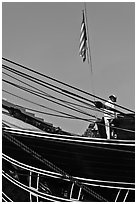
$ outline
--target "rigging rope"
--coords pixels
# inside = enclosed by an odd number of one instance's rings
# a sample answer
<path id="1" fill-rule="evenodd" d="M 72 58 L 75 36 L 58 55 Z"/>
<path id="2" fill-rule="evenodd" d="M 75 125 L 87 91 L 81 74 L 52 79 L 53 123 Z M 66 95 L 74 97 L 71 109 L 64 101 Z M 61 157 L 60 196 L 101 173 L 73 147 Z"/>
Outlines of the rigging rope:
<path id="1" fill-rule="evenodd" d="M 69 114 L 59 111 L 56 110 L 42 105 L 40 104 L 38 104 L 27 99 L 25 99 L 14 94 L 7 92 L 9 91 L 2 90 L 5 92 L 11 95 L 21 99 L 23 100 L 39 106 L 53 111 L 59 113 L 63 114 L 68 116 L 69 119 L 76 119 L 85 121 L 90 122 L 95 122 L 95 120 L 91 119 L 80 118 L 80 117 Z M 115 128 L 114 126 L 110 128 L 115 129 L 116 129 L 129 132 L 134 133 L 136 132 L 133 130 L 127 129 L 116 127 Z M 47 113 L 33 109 L 27 108 L 26 106 L 26 109 L 36 112 L 44 114 L 50 114 L 48 113 Z M 104 126 L 108 126 L 105 124 L 101 124 L 100 122 L 100 125 L 106 127 Z M 55 115 L 55 114 L 53 115 L 59 117 L 59 115 Z M 63 116 L 66 118 L 68 117 Z"/>
<path id="2" fill-rule="evenodd" d="M 91 117 L 95 117 L 95 116 L 85 112 L 86 111 L 82 111 L 76 108 L 72 108 L 66 105 L 64 105 L 58 102 L 56 102 L 48 98 L 42 96 L 38 94 L 38 92 L 32 90 L 19 85 L 13 83 L 3 79 L 1 80 L 11 85 L 17 87 L 15 88 L 23 89 L 21 90 L 26 91 L 32 94 L 34 94 L 34 95 L 44 99 L 52 102 L 56 104 L 60 105 L 64 107 L 72 110 L 75 111 L 79 112 L 79 113 L 87 115 Z"/>
<path id="3" fill-rule="evenodd" d="M 69 95 L 72 95 L 78 98 L 80 98 L 84 100 L 89 101 L 89 102 L 94 104 L 94 101 L 88 99 L 78 95 L 69 91 L 65 89 L 63 89 L 59 87 L 44 81 L 39 79 L 39 80 L 35 77 L 29 75 L 16 70 L 10 67 L 3 65 L 2 65 L 4 69 L 5 69 L 18 75 L 24 77 L 24 78 L 34 82 L 42 86 L 57 92 L 58 93 L 59 93 L 73 99 L 77 100 L 77 99 Z M 89 103 L 83 101 L 83 103 L 84 103 L 89 106 L 91 106 L 91 104 L 87 104 Z M 59 91 L 55 90 L 57 89 L 61 91 Z"/>
<path id="4" fill-rule="evenodd" d="M 30 103 L 38 106 L 52 111 L 63 114 L 69 116 L 74 117 L 78 117 L 61 111 L 59 111 L 55 109 L 53 109 L 39 103 L 39 104 L 35 102 L 29 100 L 16 95 L 9 92 L 5 90 L 2 90 L 5 92 L 9 94 L 22 100 L 26 101 Z"/>
<path id="5" fill-rule="evenodd" d="M 18 88 L 22 88 L 21 89 L 37 96 L 45 99 L 57 104 L 68 108 L 72 110 L 74 110 L 80 113 L 85 114 L 91 117 L 94 117 L 95 119 L 96 116 L 86 113 L 88 112 L 83 111 L 80 109 L 74 107 L 73 105 L 75 105 L 79 106 L 79 105 L 74 103 L 63 100 L 50 95 L 41 90 L 36 88 L 36 87 L 30 85 L 18 79 L 16 79 L 16 78 L 5 73 L 3 73 L 27 85 L 32 87 L 32 88 L 36 89 L 44 94 L 49 97 L 53 98 L 57 100 L 59 100 L 64 103 L 71 104 L 70 107 L 64 105 L 56 102 L 40 95 L 41 93 L 34 91 L 30 89 L 28 89 L 24 87 L 16 85 L 12 83 L 6 81 L 6 82 L 11 84 Z M 129 131 L 133 132 L 135 131 L 124 129 L 122 130 Z M 89 105 L 91 107 L 95 107 L 90 105 L 91 104 L 86 103 L 86 105 Z M 90 121 L 92 120 L 84 119 L 86 121 Z M 8 66 L 3 65 L 4 67 L 8 68 L 10 67 L 6 67 Z M 80 119 L 79 117 L 75 117 L 75 118 L 76 119 Z M 120 128 L 119 128 L 113 127 L 117 129 L 122 129 Z M 29 80 L 30 80 L 30 76 L 28 75 L 26 76 L 29 76 Z M 83 101 L 80 100 L 80 102 L 84 103 L 83 102 Z M 81 107 L 85 108 L 87 107 L 83 106 Z M 104 113 L 106 111 L 100 111 Z M 74 98 L 72 99 L 79 100 L 75 98 Z M 72 115 L 70 116 L 74 118 L 74 116 L 73 117 Z M 17 72 L 16 70 L 13 71 Z M 34 81 L 35 83 L 37 82 L 35 81 Z M 21 75 L 23 74 L 22 72 Z M 49 114 L 48 112 L 47 114 Z M 36 78 L 35 79 L 36 81 Z M 85 101 L 85 98 L 84 99 Z M 71 108 L 72 107 L 74 108 Z"/>
<path id="6" fill-rule="evenodd" d="M 45 108 L 53 111 L 56 112 L 63 114 L 64 115 L 58 115 L 46 112 L 41 111 L 34 109 L 29 108 L 25 106 L 25 109 L 35 112 L 39 113 L 53 116 L 58 117 L 60 117 L 68 119 L 75 119 L 84 121 L 88 122 L 92 122 L 95 120 L 85 118 L 81 118 L 74 115 L 69 114 L 59 111 L 58 111 L 54 109 L 49 108 L 45 106 L 42 106 Z M 28 100 L 15 95 L 8 92 L 9 91 L 2 90 L 2 91 L 14 96 L 18 98 L 22 98 L 21 99 L 29 102 L 33 104 L 33 102 L 32 102 Z M 41 106 L 38 104 L 34 103 L 36 105 Z M 62 116 L 65 115 L 67 116 Z M 26 113 L 27 115 L 27 112 Z"/>
<path id="7" fill-rule="evenodd" d="M 102 98 L 87 92 L 75 87 L 68 84 L 60 81 L 52 77 L 50 77 L 46 75 L 31 69 L 18 63 L 12 61 L 6 58 L 2 57 L 3 60 L 13 64 L 22 68 L 29 71 L 44 77 L 56 82 L 66 86 L 73 89 L 78 91 L 80 92 L 96 98 L 106 102 L 108 101 Z M 116 105 L 116 106 L 131 112 L 134 113 L 136 112 L 129 109 L 124 107 L 117 104 Z"/>
<path id="8" fill-rule="evenodd" d="M 39 82 L 35 81 L 36 80 L 38 80 L 34 77 L 33 76 L 34 80 L 33 81 L 32 77 L 29 76 L 29 75 L 21 73 L 21 72 L 15 70 L 13 71 L 9 70 L 12 69 L 13 68 L 10 68 L 4 65 L 4 69 L 8 70 L 8 71 L 13 72 L 13 73 L 18 75 L 24 77 L 24 78 L 34 82 L 35 83 L 36 83 L 43 86 L 56 92 L 70 98 L 80 102 L 83 103 L 91 108 L 91 107 L 94 108 L 94 112 L 95 110 L 103 113 L 107 112 L 105 111 L 107 110 L 102 110 L 86 102 L 80 100 L 71 96 L 66 94 L 59 91 L 58 91 L 52 87 L 48 87 L 47 85 L 44 85 Z M 87 101 L 87 100 L 92 103 L 94 103 L 94 102 L 83 97 L 81 97 L 77 95 L 72 93 L 72 95 L 76 95 L 74 96 L 79 97 Z M 60 91 L 60 88 L 55 86 L 54 87 L 59 89 Z M 52 85 L 50 84 L 50 86 L 54 86 Z M 113 115 L 115 114 L 111 114 L 109 115 Z M 42 83 L 44 83 L 43 80 Z M 46 82 L 45 82 L 46 84 L 48 83 Z M 48 84 L 49 86 L 49 83 Z M 61 90 L 62 92 L 62 89 Z"/>
<path id="9" fill-rule="evenodd" d="M 4 74 L 11 78 L 12 78 L 30 87 L 35 89 L 36 90 L 37 90 L 42 93 L 46 96 L 53 98 L 60 101 L 64 103 L 70 104 L 76 106 L 77 106 L 88 109 L 92 110 L 94 109 L 88 108 L 90 107 L 80 105 L 75 103 L 60 99 L 61 98 L 57 98 L 47 93 L 46 92 L 39 89 L 27 83 L 12 76 L 4 72 L 1 72 Z M 76 100 L 82 103 L 83 103 L 83 101 L 73 98 Z M 95 106 L 91 105 L 91 108 L 92 106 L 95 110 Z"/>

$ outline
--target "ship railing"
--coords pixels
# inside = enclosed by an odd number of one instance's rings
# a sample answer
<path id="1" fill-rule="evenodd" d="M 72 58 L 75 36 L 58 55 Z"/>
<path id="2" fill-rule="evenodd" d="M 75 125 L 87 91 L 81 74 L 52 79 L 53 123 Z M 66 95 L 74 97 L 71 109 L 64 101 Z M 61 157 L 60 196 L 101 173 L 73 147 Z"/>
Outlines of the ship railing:
<path id="1" fill-rule="evenodd" d="M 105 138 L 94 138 L 71 135 L 71 136 L 66 135 L 54 134 L 45 132 L 41 132 L 30 130 L 25 130 L 14 128 L 4 127 L 3 130 L 8 133 L 12 133 L 16 134 L 13 136 L 17 137 L 24 136 L 35 138 L 34 137 L 41 139 L 48 139 L 53 140 L 57 139 L 61 141 L 65 141 L 82 143 L 87 144 L 97 144 L 104 145 L 104 144 L 113 146 L 117 145 L 122 146 L 134 147 L 135 145 L 135 140 L 118 140 L 114 139 L 108 140 Z"/>
<path id="2" fill-rule="evenodd" d="M 44 184 L 50 180 L 48 179 L 52 179 L 53 182 L 57 184 L 59 181 L 62 190 L 63 190 L 62 183 L 61 183 L 63 179 L 61 177 L 54 176 L 52 172 L 50 176 L 48 171 L 44 173 L 42 170 L 38 170 L 30 166 L 25 165 L 3 154 L 3 159 L 6 160 L 6 163 L 4 163 L 5 167 L 3 172 L 3 176 L 15 185 L 23 189 L 27 189 L 27 190 L 29 193 L 29 201 L 32 202 L 39 202 L 39 198 L 45 199 L 45 198 L 51 201 L 72 201 L 74 200 L 69 198 L 70 187 L 70 181 L 65 181 L 65 184 L 68 190 L 67 195 L 64 196 L 65 191 L 65 189 L 63 193 L 59 192 L 55 192 L 53 196 L 52 192 L 53 188 L 52 187 L 50 191 L 50 185 L 49 187 L 47 183 L 47 187 L 45 186 L 46 184 Z M 8 167 L 8 169 L 6 165 L 7 163 L 9 164 Z M 23 180 L 22 182 L 21 176 L 23 176 Z M 42 183 L 44 179 L 45 183 Z M 41 189 L 44 188 L 44 190 Z M 49 193 L 44 193 L 47 192 Z"/>
<path id="3" fill-rule="evenodd" d="M 34 172 L 30 171 L 29 174 L 30 174 L 29 177 L 29 188 L 32 189 L 36 189 L 38 192 L 39 182 L 39 174 L 38 174 Z M 30 202 L 38 202 L 38 196 L 34 196 L 36 195 L 30 192 Z"/>
<path id="4" fill-rule="evenodd" d="M 129 190 L 127 190 L 119 189 L 119 190 L 116 197 L 115 202 L 126 202 L 127 197 L 129 193 Z"/>
<path id="5" fill-rule="evenodd" d="M 8 198 L 10 197 L 8 196 L 3 192 L 2 193 L 2 200 L 5 202 L 13 202 L 12 199 Z"/>
<path id="6" fill-rule="evenodd" d="M 76 183 L 72 183 L 70 194 L 70 199 L 75 201 L 79 201 L 80 200 L 81 192 L 82 188 L 77 186 L 77 185 L 74 184 Z"/>
<path id="7" fill-rule="evenodd" d="M 97 186 L 109 188 L 124 189 L 135 190 L 135 183 L 125 182 L 121 182 L 100 180 L 90 179 L 79 177 L 73 177 L 82 183 L 83 184 L 89 186 Z M 49 171 L 34 167 L 31 166 L 20 162 L 8 156 L 3 153 L 2 154 L 2 158 L 13 165 L 14 165 L 22 169 L 27 170 L 31 172 L 33 172 L 40 175 L 52 178 L 60 179 L 65 181 L 69 181 L 69 179 L 65 178 L 63 178 L 61 174 L 55 172 Z"/>
<path id="8" fill-rule="evenodd" d="M 67 202 L 72 200 L 68 199 L 67 199 L 51 195 L 41 192 L 34 188 L 31 188 L 26 185 L 24 185 L 24 184 L 20 182 L 16 179 L 11 176 L 3 171 L 2 174 L 3 177 L 16 186 L 17 186 L 21 189 L 24 190 L 30 194 L 31 194 L 29 202 L 38 202 L 39 197 L 40 198 L 45 200 L 46 201 L 63 201 Z"/>
<path id="9" fill-rule="evenodd" d="M 15 178 L 14 178 L 10 175 L 4 172 L 3 171 L 3 176 L 5 176 L 8 180 L 21 188 L 26 189 L 29 193 L 29 198 L 30 202 L 39 202 L 39 198 L 43 199 L 47 199 L 51 201 L 59 200 L 64 201 L 80 201 L 82 198 L 82 189 L 73 183 L 63 178 L 57 173 L 44 170 L 35 168 L 28 165 L 22 164 L 22 163 L 15 160 L 4 154 L 3 155 L 3 159 L 5 160 L 13 166 L 14 166 L 25 171 L 27 170 L 29 174 L 25 175 L 28 176 L 28 186 L 23 184 Z M 54 180 L 52 181 L 59 181 L 64 180 L 66 186 L 69 182 L 69 191 L 68 191 L 66 196 L 65 197 L 58 195 L 57 194 L 53 196 L 52 193 L 43 193 L 45 192 L 40 190 L 40 185 L 43 185 L 45 189 L 46 187 L 42 184 L 40 182 L 40 178 L 41 176 L 45 178 L 45 179 L 50 178 Z M 101 181 L 96 182 L 93 180 L 89 179 L 89 183 L 88 184 L 84 178 L 82 184 L 92 187 L 101 186 L 99 187 L 108 188 L 117 189 L 116 197 L 115 199 L 116 201 L 121 199 L 121 195 L 125 202 L 128 195 L 129 191 L 129 190 L 134 191 L 134 184 L 130 183 L 126 184 L 127 183 L 123 183 L 120 188 L 116 184 L 113 186 L 109 186 L 109 182 L 108 180 L 105 187 L 105 185 L 101 185 Z M 64 189 L 64 193 L 65 195 L 65 191 Z"/>

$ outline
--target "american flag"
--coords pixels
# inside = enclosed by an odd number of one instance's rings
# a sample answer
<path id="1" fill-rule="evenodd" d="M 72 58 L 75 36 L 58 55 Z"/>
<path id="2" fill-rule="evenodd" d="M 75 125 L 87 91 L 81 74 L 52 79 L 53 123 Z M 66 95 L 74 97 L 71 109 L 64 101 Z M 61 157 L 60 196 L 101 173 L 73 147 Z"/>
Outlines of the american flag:
<path id="1" fill-rule="evenodd" d="M 83 13 L 83 19 L 81 25 L 80 42 L 79 50 L 79 54 L 82 58 L 83 63 L 86 59 L 87 45 L 87 39 L 86 28 L 85 19 L 84 10 Z"/>

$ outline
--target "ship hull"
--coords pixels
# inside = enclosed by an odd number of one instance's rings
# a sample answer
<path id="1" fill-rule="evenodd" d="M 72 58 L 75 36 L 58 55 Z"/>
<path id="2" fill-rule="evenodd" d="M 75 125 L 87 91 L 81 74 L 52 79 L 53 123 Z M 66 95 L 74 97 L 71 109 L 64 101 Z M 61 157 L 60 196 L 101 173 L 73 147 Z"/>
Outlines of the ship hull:
<path id="1" fill-rule="evenodd" d="M 69 136 L 56 135 L 44 133 L 40 133 L 32 131 L 27 131 L 11 129 L 7 129 L 3 133 L 13 137 L 25 145 L 30 149 L 36 152 L 40 155 L 45 159 L 61 169 L 68 174 L 76 177 L 88 179 L 92 179 L 104 181 L 123 183 L 129 184 L 129 185 L 135 182 L 135 162 L 134 145 L 134 141 L 125 141 L 111 140 L 101 139 L 85 138 L 73 136 Z M 52 167 L 47 164 L 43 163 L 32 155 L 27 152 L 19 146 L 13 142 L 9 141 L 7 138 L 3 137 L 3 153 L 25 164 L 40 168 L 41 169 L 56 171 L 56 168 Z"/>

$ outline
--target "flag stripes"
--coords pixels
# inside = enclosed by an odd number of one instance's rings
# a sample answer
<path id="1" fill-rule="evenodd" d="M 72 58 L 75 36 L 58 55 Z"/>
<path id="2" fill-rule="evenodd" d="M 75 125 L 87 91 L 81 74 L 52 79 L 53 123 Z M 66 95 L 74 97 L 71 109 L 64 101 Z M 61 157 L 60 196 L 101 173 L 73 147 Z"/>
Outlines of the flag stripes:
<path id="1" fill-rule="evenodd" d="M 83 12 L 83 19 L 81 24 L 80 37 L 80 43 L 79 50 L 79 54 L 82 58 L 83 63 L 86 59 L 87 44 L 87 39 L 86 26 L 85 21 L 84 10 Z"/>

